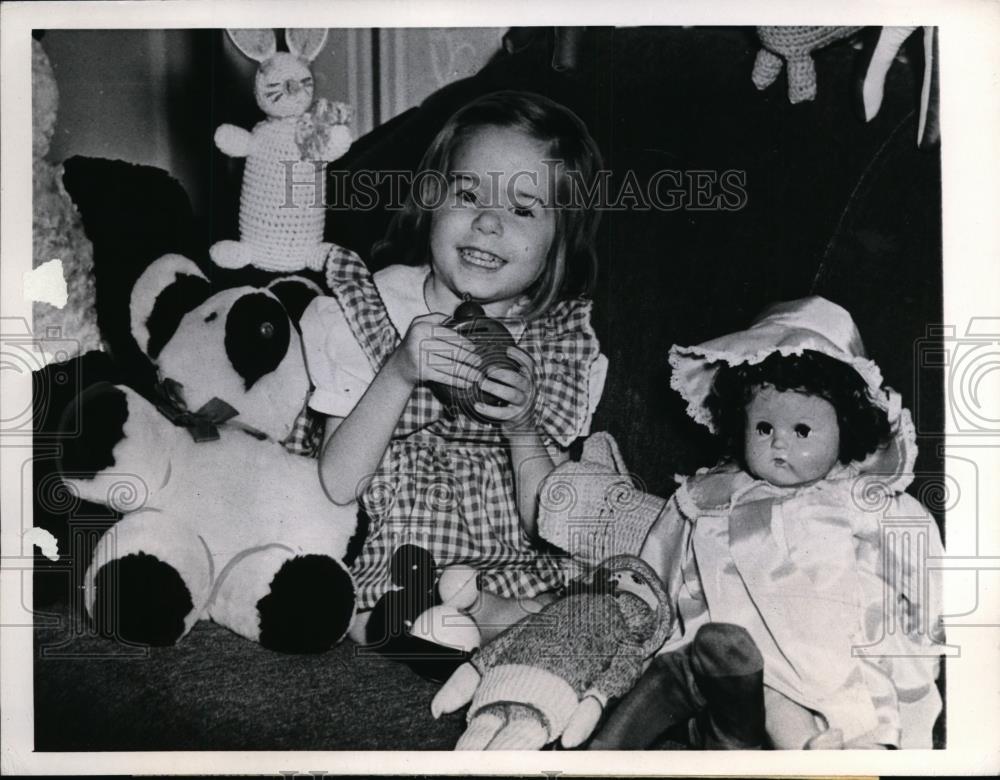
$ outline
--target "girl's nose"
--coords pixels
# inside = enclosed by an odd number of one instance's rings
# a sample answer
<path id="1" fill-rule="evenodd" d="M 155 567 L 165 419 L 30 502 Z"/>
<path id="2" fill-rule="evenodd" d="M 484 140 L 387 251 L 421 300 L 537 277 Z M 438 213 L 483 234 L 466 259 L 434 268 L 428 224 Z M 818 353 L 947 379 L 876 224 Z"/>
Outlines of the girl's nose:
<path id="1" fill-rule="evenodd" d="M 489 234 L 498 234 L 502 233 L 502 224 L 500 219 L 493 209 L 483 209 L 476 216 L 473 223 L 474 228 L 481 232 Z"/>

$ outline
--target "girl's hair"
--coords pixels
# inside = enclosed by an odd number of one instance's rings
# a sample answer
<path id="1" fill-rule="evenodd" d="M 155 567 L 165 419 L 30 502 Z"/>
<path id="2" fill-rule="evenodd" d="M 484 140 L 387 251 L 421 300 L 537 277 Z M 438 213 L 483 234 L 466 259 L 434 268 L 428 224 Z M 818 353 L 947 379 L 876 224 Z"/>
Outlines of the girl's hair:
<path id="1" fill-rule="evenodd" d="M 718 370 L 705 404 L 730 456 L 742 461 L 746 418 L 746 408 L 759 388 L 767 384 L 779 391 L 793 391 L 820 397 L 828 401 L 836 411 L 840 438 L 839 461 L 845 464 L 861 460 L 889 440 L 891 433 L 886 412 L 873 403 L 864 380 L 852 367 L 834 358 L 815 351 L 806 350 L 800 355 L 784 356 L 775 352 L 757 365 L 724 366 Z"/>
<path id="2" fill-rule="evenodd" d="M 490 127 L 521 131 L 544 145 L 556 171 L 555 180 L 556 228 L 546 265 L 539 279 L 528 292 L 529 302 L 521 316 L 536 318 L 557 300 L 588 294 L 592 291 L 597 272 L 595 244 L 599 213 L 581 203 L 580 193 L 595 193 L 595 179 L 602 165 L 600 152 L 583 122 L 569 109 L 541 95 L 527 92 L 501 91 L 481 97 L 457 111 L 446 123 L 425 153 L 414 181 L 427 185 L 439 184 L 451 171 L 452 162 L 460 146 L 478 131 Z M 373 256 L 379 265 L 395 262 L 416 265 L 426 262 L 430 251 L 430 228 L 433 212 L 426 204 L 436 199 L 420 192 L 420 203 L 412 187 L 402 208 L 393 218 L 385 238 L 373 246 Z"/>

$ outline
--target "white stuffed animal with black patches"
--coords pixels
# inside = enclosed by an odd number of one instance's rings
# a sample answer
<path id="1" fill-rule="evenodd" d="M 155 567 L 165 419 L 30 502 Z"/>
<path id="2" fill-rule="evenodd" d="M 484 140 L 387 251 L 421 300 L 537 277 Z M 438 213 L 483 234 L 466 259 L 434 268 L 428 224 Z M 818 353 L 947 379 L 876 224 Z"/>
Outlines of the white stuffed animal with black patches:
<path id="1" fill-rule="evenodd" d="M 230 124 L 220 125 L 215 134 L 215 145 L 229 157 L 246 157 L 240 204 L 240 241 L 225 240 L 212 245 L 210 252 L 213 261 L 223 268 L 239 268 L 249 265 L 269 271 L 290 272 L 306 269 L 321 270 L 331 245 L 322 241 L 325 221 L 325 164 L 341 157 L 352 143 L 347 124 L 352 113 L 348 105 L 320 98 L 313 105 L 314 81 L 309 65 L 326 43 L 328 30 L 297 28 L 284 32 L 289 52 L 278 52 L 274 30 L 228 29 L 230 40 L 246 56 L 260 64 L 255 81 L 255 95 L 258 106 L 268 116 L 250 131 Z"/>
<path id="2" fill-rule="evenodd" d="M 241 287 L 214 293 L 194 262 L 177 255 L 166 255 L 152 264 L 138 281 L 131 300 L 132 334 L 160 370 L 161 388 L 154 404 L 126 386 L 96 385 L 84 391 L 81 403 L 84 436 L 67 439 L 62 461 L 63 479 L 82 498 L 109 506 L 124 515 L 100 540 L 84 580 L 85 604 L 100 631 L 125 641 L 164 646 L 179 641 L 199 619 L 209 619 L 269 648 L 289 652 L 323 652 L 345 636 L 355 613 L 355 589 L 348 567 L 360 544 L 357 506 L 335 506 L 323 492 L 315 460 L 289 451 L 281 445 L 306 401 L 309 386 L 297 324 L 298 316 L 319 290 L 310 280 L 283 276 L 264 288 Z"/>

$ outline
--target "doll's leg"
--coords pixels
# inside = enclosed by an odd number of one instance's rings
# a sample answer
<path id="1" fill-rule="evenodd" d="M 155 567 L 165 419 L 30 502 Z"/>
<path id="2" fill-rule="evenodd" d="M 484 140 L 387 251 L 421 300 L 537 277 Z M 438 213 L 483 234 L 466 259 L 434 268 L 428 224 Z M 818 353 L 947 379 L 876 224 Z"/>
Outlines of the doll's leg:
<path id="1" fill-rule="evenodd" d="M 805 749 L 810 740 L 820 734 L 821 730 L 818 726 L 814 713 L 771 687 L 764 687 L 764 697 L 767 734 L 775 750 L 790 749 L 794 750 Z M 816 744 L 816 749 L 822 749 L 820 744 Z"/>
<path id="2" fill-rule="evenodd" d="M 704 703 L 695 687 L 689 661 L 689 645 L 676 651 L 656 656 L 636 685 L 612 711 L 604 725 L 600 727 L 588 746 L 589 750 L 636 750 L 650 748 L 673 725 L 685 721 L 701 709 Z"/>
<path id="3" fill-rule="evenodd" d="M 443 571 L 437 585 L 442 603 L 425 611 L 414 620 L 412 633 L 428 641 L 446 646 L 471 649 L 491 640 L 508 628 L 531 614 L 536 613 L 556 597 L 551 593 L 544 593 L 531 598 L 507 598 L 479 589 L 476 583 L 477 569 L 465 566 L 449 566 Z"/>
<path id="4" fill-rule="evenodd" d="M 548 731 L 545 727 L 538 711 L 529 706 L 518 704 L 507 704 L 507 722 L 496 734 L 486 749 L 491 750 L 540 750 L 549 740 Z"/>
<path id="5" fill-rule="evenodd" d="M 530 615 L 538 612 L 556 597 L 551 594 L 542 594 L 530 599 L 516 599 L 503 597 L 482 590 L 477 601 L 467 610 L 467 614 L 475 621 L 484 643 L 488 642 L 510 627 Z"/>
<path id="6" fill-rule="evenodd" d="M 456 745 L 455 750 L 540 750 L 548 741 L 548 731 L 544 726 L 538 712 L 533 707 L 512 703 L 497 704 L 482 707 L 470 720 L 468 728 Z"/>
<path id="7" fill-rule="evenodd" d="M 692 672 L 699 691 L 706 704 L 701 730 L 705 749 L 742 749 L 759 748 L 765 739 L 765 712 L 763 674 L 763 658 L 748 632 L 739 626 L 723 623 L 708 623 L 699 629 L 691 646 L 691 660 Z"/>
<path id="8" fill-rule="evenodd" d="M 340 562 L 327 555 L 312 554 L 298 555 L 283 545 L 273 544 L 241 556 L 231 562 L 220 576 L 217 591 L 208 609 L 212 619 L 241 635 L 274 650 L 297 653 L 326 651 L 344 637 L 353 616 L 355 599 L 353 582 Z"/>
<path id="9" fill-rule="evenodd" d="M 506 724 L 506 716 L 501 705 L 494 705 L 489 707 L 485 707 L 473 717 L 469 721 L 467 728 L 455 746 L 454 750 L 485 750 L 496 734 Z"/>
<path id="10" fill-rule="evenodd" d="M 763 661 L 752 639 L 744 629 L 730 624 L 709 623 L 699 629 L 692 642 L 675 651 L 656 656 L 635 687 L 614 710 L 589 746 L 591 750 L 642 749 L 652 746 L 670 727 L 703 712 L 702 737 L 706 747 L 714 749 L 747 749 L 759 747 L 764 738 Z"/>

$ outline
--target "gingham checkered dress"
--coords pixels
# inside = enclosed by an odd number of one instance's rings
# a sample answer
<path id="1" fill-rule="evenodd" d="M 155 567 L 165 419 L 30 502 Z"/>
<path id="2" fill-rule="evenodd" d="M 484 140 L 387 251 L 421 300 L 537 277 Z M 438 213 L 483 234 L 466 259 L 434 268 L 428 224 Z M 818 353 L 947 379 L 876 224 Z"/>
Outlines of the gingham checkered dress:
<path id="1" fill-rule="evenodd" d="M 367 541 L 353 568 L 360 609 L 371 608 L 390 585 L 389 562 L 394 551 L 405 542 L 427 548 L 439 566 L 464 563 L 480 569 L 480 587 L 505 597 L 530 597 L 564 584 L 560 560 L 534 548 L 521 530 L 508 447 L 495 427 L 472 420 L 461 414 L 450 416 L 428 387 L 418 386 L 399 420 L 387 452 L 372 481 L 360 499 L 371 521 Z M 538 387 L 536 417 L 546 446 L 564 448 L 586 433 L 590 415 L 590 372 L 601 351 L 590 324 L 591 302 L 579 299 L 557 303 L 545 316 L 527 324 L 517 344 L 534 360 Z M 327 283 L 343 312 L 352 334 L 376 372 L 401 342 L 369 271 L 354 253 L 336 249 L 327 262 Z M 307 426 L 299 425 L 296 437 L 302 443 L 310 439 Z"/>

